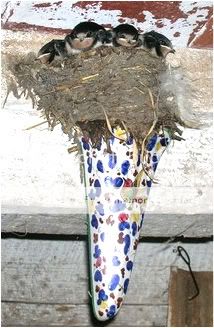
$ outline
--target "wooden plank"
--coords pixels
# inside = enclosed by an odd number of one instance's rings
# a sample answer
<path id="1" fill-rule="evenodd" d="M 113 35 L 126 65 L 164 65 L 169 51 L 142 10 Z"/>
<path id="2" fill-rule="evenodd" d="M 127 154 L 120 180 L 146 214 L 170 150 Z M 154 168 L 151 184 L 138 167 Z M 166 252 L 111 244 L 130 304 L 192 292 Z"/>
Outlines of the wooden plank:
<path id="1" fill-rule="evenodd" d="M 66 242 L 27 240 L 2 240 L 2 252 L 3 256 L 2 263 L 2 282 L 2 300 L 7 301 L 15 301 L 45 303 L 66 303 L 77 304 L 88 303 L 89 299 L 88 292 L 88 270 L 86 242 Z M 162 267 L 159 274 L 154 271 L 149 264 L 141 268 L 139 259 L 136 268 L 134 268 L 129 290 L 126 300 L 130 304 L 167 304 L 167 280 L 165 276 L 168 272 L 168 268 Z M 142 276 L 149 277 L 152 290 L 147 287 L 148 283 L 147 279 L 142 279 Z M 144 250 L 148 258 L 152 255 Z M 140 249 L 138 254 L 140 255 Z"/>
<path id="2" fill-rule="evenodd" d="M 6 213 L 2 215 L 2 232 L 11 232 L 26 233 L 45 234 L 68 235 L 86 235 L 87 231 L 87 222 L 86 215 L 82 214 L 30 214 L 20 214 Z M 146 214 L 144 224 L 142 231 L 142 237 L 171 237 L 179 235 L 189 238 L 195 238 L 208 237 L 212 236 L 213 228 L 212 214 L 179 215 L 169 214 Z"/>
<path id="3" fill-rule="evenodd" d="M 89 302 L 88 290 L 88 276 L 87 245 L 86 241 L 57 241 L 20 239 L 2 239 L 2 300 L 9 302 L 41 303 L 86 304 Z M 177 244 L 143 243 L 139 243 L 138 249 L 135 260 L 135 263 L 128 293 L 125 302 L 126 304 L 163 305 L 167 305 L 168 301 L 168 286 L 170 270 L 170 266 L 177 264 L 182 268 L 186 269 L 186 264 L 172 251 Z M 212 271 L 212 242 L 200 244 L 187 244 L 185 246 L 190 256 L 193 270 L 200 271 Z"/>
<path id="4" fill-rule="evenodd" d="M 191 300 L 187 299 L 195 294 L 195 290 L 193 282 L 191 277 L 189 271 L 178 269 L 174 266 L 171 270 L 170 280 L 169 297 L 169 307 L 168 326 L 175 327 L 213 327 L 213 272 L 193 272 L 196 280 L 198 284 L 200 292 L 198 296 Z"/>
<path id="5" fill-rule="evenodd" d="M 52 327 L 56 326 L 61 327 L 90 326 L 99 326 L 104 325 L 100 322 L 97 322 L 91 315 L 89 306 L 85 305 L 61 304 L 39 304 L 17 303 L 8 303 L 2 302 L 2 326 L 21 326 L 30 327 L 34 326 Z M 148 305 L 126 305 L 124 304 L 116 317 L 113 321 L 108 322 L 108 326 L 120 327 L 135 326 L 143 327 L 157 326 L 159 327 L 166 326 L 167 314 L 167 306 L 163 305 L 158 306 Z"/>

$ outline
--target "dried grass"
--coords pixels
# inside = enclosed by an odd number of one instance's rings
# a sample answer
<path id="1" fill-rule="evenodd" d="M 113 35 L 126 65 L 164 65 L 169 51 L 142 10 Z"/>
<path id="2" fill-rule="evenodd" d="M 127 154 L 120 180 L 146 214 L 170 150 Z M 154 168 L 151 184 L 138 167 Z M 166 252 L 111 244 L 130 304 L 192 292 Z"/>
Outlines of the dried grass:
<path id="1" fill-rule="evenodd" d="M 172 93 L 162 89 L 160 78 L 163 74 L 167 76 L 167 67 L 162 60 L 150 56 L 145 52 L 140 50 L 133 53 L 132 50 L 120 49 L 116 52 L 109 48 L 104 48 L 87 52 L 65 61 L 63 68 L 61 63 L 56 61 L 51 65 L 47 66 L 35 60 L 35 54 L 31 53 L 27 56 L 11 55 L 3 56 L 3 69 L 7 79 L 8 93 L 12 92 L 18 98 L 24 95 L 31 98 L 34 106 L 40 110 L 52 129 L 60 122 L 63 132 L 71 136 L 81 133 L 91 138 L 92 144 L 96 144 L 102 135 L 107 141 L 114 134 L 114 127 L 119 126 L 126 132 L 118 138 L 124 141 L 129 133 L 135 138 L 137 146 L 142 148 L 142 157 L 148 139 L 152 134 L 166 127 L 170 132 L 173 139 L 181 140 L 180 131 L 177 127 L 177 123 L 181 123 L 178 117 L 176 117 L 177 109 L 176 101 L 168 101 L 168 97 L 173 97 Z"/>

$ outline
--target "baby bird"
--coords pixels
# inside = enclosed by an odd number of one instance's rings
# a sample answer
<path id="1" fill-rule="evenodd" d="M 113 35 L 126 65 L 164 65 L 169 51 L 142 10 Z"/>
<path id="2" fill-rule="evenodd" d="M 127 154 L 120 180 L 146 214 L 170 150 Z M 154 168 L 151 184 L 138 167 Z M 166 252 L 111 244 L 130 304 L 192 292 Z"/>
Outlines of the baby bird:
<path id="1" fill-rule="evenodd" d="M 50 64 L 54 59 L 59 58 L 62 60 L 66 57 L 67 57 L 67 51 L 65 45 L 65 41 L 63 40 L 59 40 L 53 39 L 53 40 L 44 45 L 39 51 L 37 56 L 37 60 L 39 60 L 43 63 L 48 64 L 46 63 Z"/>
<path id="2" fill-rule="evenodd" d="M 129 48 L 137 46 L 138 42 L 138 33 L 137 29 L 133 26 L 129 24 L 121 24 L 112 29 L 113 39 L 113 45 L 117 47 L 118 46 L 129 47 Z"/>
<path id="3" fill-rule="evenodd" d="M 101 45 L 109 47 L 112 47 L 113 46 L 114 36 L 113 30 L 109 29 L 109 30 L 104 29 L 106 30 L 102 30 L 98 31 L 98 38 L 101 43 Z"/>
<path id="4" fill-rule="evenodd" d="M 68 54 L 70 55 L 77 54 L 83 51 L 89 50 L 93 48 L 96 48 L 102 45 L 104 41 L 105 37 L 105 31 L 104 27 L 94 22 L 82 22 L 77 25 L 76 25 L 71 33 L 65 37 L 65 46 Z"/>
<path id="5" fill-rule="evenodd" d="M 175 53 L 175 49 L 174 51 L 171 41 L 168 38 L 161 34 L 157 32 L 153 31 L 142 34 L 139 34 L 138 39 L 138 44 L 137 48 L 139 48 L 147 51 L 152 55 L 157 57 L 161 57 L 165 58 L 166 57 L 168 53 Z"/>

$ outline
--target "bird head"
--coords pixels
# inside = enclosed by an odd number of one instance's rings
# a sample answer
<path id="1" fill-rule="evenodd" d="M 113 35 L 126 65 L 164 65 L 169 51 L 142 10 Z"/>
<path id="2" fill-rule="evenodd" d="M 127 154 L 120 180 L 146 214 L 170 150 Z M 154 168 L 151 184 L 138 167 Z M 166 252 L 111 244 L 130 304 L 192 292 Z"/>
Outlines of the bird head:
<path id="1" fill-rule="evenodd" d="M 137 45 L 138 41 L 138 33 L 137 29 L 133 26 L 129 24 L 121 24 L 114 28 L 113 31 L 115 34 L 115 40 L 117 44 L 126 47 L 133 47 Z"/>
<path id="2" fill-rule="evenodd" d="M 76 49 L 87 49 L 93 46 L 93 45 L 96 41 L 98 31 L 103 30 L 105 29 L 100 25 L 96 23 L 92 22 L 82 22 L 77 25 L 76 25 L 71 33 L 68 37 L 68 39 L 71 45 Z"/>
<path id="3" fill-rule="evenodd" d="M 145 50 L 149 51 L 151 54 L 156 56 L 165 58 L 169 53 L 175 53 L 175 51 L 171 42 L 168 38 L 161 34 L 154 31 L 153 31 L 142 34 L 140 34 L 138 38 L 138 46 L 139 46 Z"/>
<path id="4" fill-rule="evenodd" d="M 113 30 L 102 30 L 104 29 L 97 31 L 97 41 L 100 41 L 103 45 L 107 46 L 111 46 L 113 42 L 115 36 L 115 32 L 114 34 Z"/>

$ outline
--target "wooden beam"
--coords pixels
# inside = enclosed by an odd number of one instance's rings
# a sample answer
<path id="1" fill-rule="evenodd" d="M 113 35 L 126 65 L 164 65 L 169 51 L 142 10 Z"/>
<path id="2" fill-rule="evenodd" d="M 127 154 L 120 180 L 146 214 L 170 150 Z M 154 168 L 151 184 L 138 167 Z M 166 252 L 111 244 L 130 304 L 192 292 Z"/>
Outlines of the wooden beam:
<path id="1" fill-rule="evenodd" d="M 2 302 L 2 326 L 15 326 L 36 327 L 40 326 L 47 327 L 53 326 L 62 327 L 89 326 L 103 326 L 102 322 L 98 322 L 92 317 L 89 306 L 81 304 L 82 305 L 64 304 L 40 304 L 18 303 Z M 113 321 L 108 322 L 108 326 L 123 327 L 133 327 L 133 325 L 139 327 L 162 326 L 166 326 L 167 316 L 167 306 L 163 305 L 156 306 L 154 305 L 126 305 L 124 304 L 116 317 Z"/>
<path id="2" fill-rule="evenodd" d="M 86 215 L 82 214 L 39 214 L 13 214 L 8 213 L 6 214 L 2 214 L 2 232 L 17 232 L 22 234 L 26 233 L 43 234 L 70 235 L 86 235 L 87 231 L 87 220 Z M 188 238 L 199 238 L 212 236 L 213 228 L 212 214 L 179 215 L 177 214 L 146 214 L 142 231 L 142 237 L 171 237 L 179 235 Z"/>
<path id="3" fill-rule="evenodd" d="M 171 270 L 170 280 L 169 297 L 169 305 L 168 326 L 173 327 L 213 327 L 213 272 L 193 272 L 199 287 L 199 295 L 190 301 L 188 298 L 195 294 L 195 290 L 192 278 L 191 277 L 189 271 L 184 270 L 173 267 Z"/>
<path id="4" fill-rule="evenodd" d="M 89 300 L 88 291 L 88 270 L 87 241 L 57 241 L 20 239 L 2 239 L 2 300 L 9 302 L 41 303 L 88 304 Z M 186 269 L 186 264 L 172 251 L 177 244 L 145 243 L 139 243 L 129 289 L 126 299 L 126 304 L 137 304 L 167 305 L 168 301 L 168 287 L 170 270 L 170 266 L 177 264 L 182 268 Z M 188 244 L 186 247 L 191 259 L 193 270 L 197 270 L 212 271 L 212 242 L 200 244 Z"/>
<path id="5" fill-rule="evenodd" d="M 12 239 L 2 239 L 2 321 L 4 326 L 82 326 L 101 325 L 91 321 L 91 312 L 88 281 L 87 241 Z M 165 326 L 166 322 L 168 302 L 168 285 L 171 265 L 178 265 L 186 270 L 186 265 L 173 251 L 177 243 L 148 243 L 139 243 L 129 289 L 124 304 L 119 315 L 111 325 L 116 326 Z M 212 270 L 212 242 L 185 244 L 191 260 L 193 270 Z"/>

